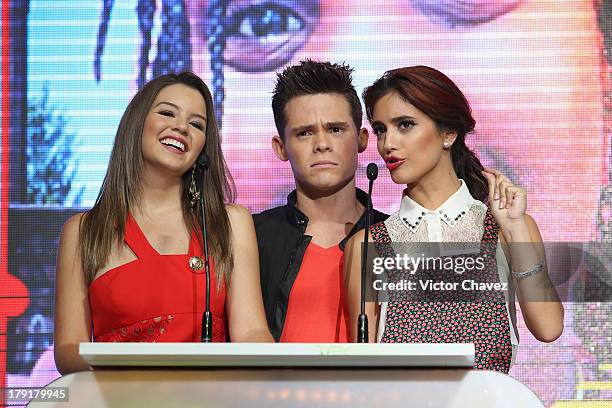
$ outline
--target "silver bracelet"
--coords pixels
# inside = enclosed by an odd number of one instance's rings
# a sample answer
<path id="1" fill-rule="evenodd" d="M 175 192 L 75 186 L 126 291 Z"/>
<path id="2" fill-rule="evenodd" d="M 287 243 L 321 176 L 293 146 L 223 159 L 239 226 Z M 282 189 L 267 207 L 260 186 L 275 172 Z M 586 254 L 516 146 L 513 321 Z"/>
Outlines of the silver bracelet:
<path id="1" fill-rule="evenodd" d="M 512 275 L 518 280 L 520 280 L 534 275 L 542 271 L 544 264 L 542 260 L 541 262 L 526 270 L 520 272 L 516 272 L 512 271 Z"/>

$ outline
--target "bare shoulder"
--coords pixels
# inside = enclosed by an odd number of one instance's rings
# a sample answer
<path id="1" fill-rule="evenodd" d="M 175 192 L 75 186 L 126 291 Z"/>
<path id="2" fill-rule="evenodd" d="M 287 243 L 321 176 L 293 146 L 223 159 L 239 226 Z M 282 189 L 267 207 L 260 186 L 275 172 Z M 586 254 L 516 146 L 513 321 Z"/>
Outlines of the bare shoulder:
<path id="1" fill-rule="evenodd" d="M 83 213 L 78 213 L 69 218 L 64 225 L 61 233 L 58 250 L 56 274 L 58 281 L 58 286 L 65 285 L 69 285 L 77 281 L 83 282 L 83 275 L 81 262 L 80 247 L 81 243 L 80 234 L 80 229 L 82 221 L 86 215 Z"/>
<path id="2" fill-rule="evenodd" d="M 358 231 L 349 239 L 349 241 L 353 246 L 355 243 L 359 244 L 364 241 L 365 235 L 365 229 L 362 229 Z"/>
<path id="3" fill-rule="evenodd" d="M 362 243 L 364 242 L 365 236 L 365 229 L 361 229 L 351 236 L 347 242 L 345 249 L 345 252 L 352 253 L 360 253 Z M 372 239 L 371 233 L 368 238 L 371 243 Z"/>
<path id="4" fill-rule="evenodd" d="M 75 214 L 72 216 L 65 222 L 64 227 L 65 230 L 69 230 L 71 231 L 75 229 L 78 230 L 79 227 L 81 223 L 84 219 L 86 215 L 86 213 L 82 212 L 84 213 L 79 213 Z"/>
<path id="5" fill-rule="evenodd" d="M 69 241 L 78 240 L 80 229 L 81 224 L 85 217 L 87 213 L 77 213 L 68 219 L 65 223 L 62 230 L 61 235 L 61 239 L 60 237 L 61 242 Z"/>
<path id="6" fill-rule="evenodd" d="M 252 230 L 254 231 L 254 224 L 252 216 L 248 210 L 244 207 L 236 204 L 226 204 L 225 206 L 232 231 L 241 235 Z"/>
<path id="7" fill-rule="evenodd" d="M 240 205 L 236 204 L 226 204 L 225 206 L 229 219 L 232 224 L 237 223 L 252 222 L 252 217 L 249 211 L 244 207 Z"/>

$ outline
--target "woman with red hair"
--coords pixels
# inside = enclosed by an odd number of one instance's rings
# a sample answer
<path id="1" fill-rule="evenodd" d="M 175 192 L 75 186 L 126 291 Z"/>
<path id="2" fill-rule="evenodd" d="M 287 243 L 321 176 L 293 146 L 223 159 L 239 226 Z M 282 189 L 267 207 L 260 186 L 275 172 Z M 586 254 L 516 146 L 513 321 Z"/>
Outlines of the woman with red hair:
<path id="1" fill-rule="evenodd" d="M 369 316 L 377 316 L 370 323 L 371 341 L 389 342 L 474 343 L 476 349 L 475 368 L 509 372 L 517 338 L 514 304 L 514 288 L 517 293 L 524 319 L 531 333 L 540 341 L 551 342 L 561 335 L 563 328 L 563 307 L 548 276 L 541 237 L 536 223 L 526 212 L 526 192 L 495 169 L 484 169 L 478 158 L 465 144 L 466 135 L 473 131 L 475 124 L 467 99 L 455 84 L 441 72 L 425 66 L 416 66 L 389 71 L 363 92 L 367 115 L 377 139 L 377 147 L 395 183 L 406 185 L 399 209 L 386 220 L 372 226 L 368 232 L 380 256 L 394 257 L 397 253 L 397 243 L 415 244 L 420 243 L 479 242 L 484 261 L 482 270 L 472 269 L 473 275 L 457 270 L 441 277 L 452 279 L 462 278 L 461 285 L 454 293 L 439 291 L 413 301 L 389 291 L 389 301 L 379 304 L 368 302 Z M 356 321 L 360 307 L 360 248 L 365 234 L 362 230 L 347 246 L 345 268 L 351 317 Z M 504 289 L 482 291 L 478 294 L 464 286 L 468 277 L 479 282 L 484 280 Z M 424 277 L 428 271 L 421 267 L 413 276 Z"/>

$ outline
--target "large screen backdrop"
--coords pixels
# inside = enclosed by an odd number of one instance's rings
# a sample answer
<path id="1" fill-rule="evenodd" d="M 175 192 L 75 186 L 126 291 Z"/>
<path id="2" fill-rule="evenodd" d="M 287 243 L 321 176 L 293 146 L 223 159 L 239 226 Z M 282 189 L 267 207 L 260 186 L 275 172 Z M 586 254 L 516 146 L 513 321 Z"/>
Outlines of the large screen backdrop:
<path id="1" fill-rule="evenodd" d="M 612 194 L 609 187 L 612 33 L 611 1 L 421 0 L 338 1 L 248 0 L 110 0 L 85 2 L 73 0 L 15 0 L 3 3 L 2 173 L 2 267 L 0 271 L 0 294 L 5 298 L 0 321 L 6 326 L 2 354 L 6 386 L 42 386 L 58 376 L 53 361 L 55 251 L 61 226 L 68 217 L 93 205 L 105 173 L 117 125 L 130 98 L 144 81 L 163 72 L 191 69 L 203 77 L 214 94 L 222 130 L 224 152 L 238 189 L 237 202 L 256 212 L 284 203 L 294 183 L 288 163 L 276 159 L 269 141 L 276 134 L 270 103 L 276 71 L 306 58 L 344 62 L 355 68 L 354 80 L 359 92 L 390 68 L 429 64 L 451 77 L 467 95 L 477 122 L 476 132 L 467 138 L 485 165 L 497 168 L 528 190 L 528 212 L 537 220 L 545 241 L 580 242 L 609 240 Z M 549 406 L 561 406 L 563 400 L 595 401 L 610 397 L 612 327 L 610 302 L 566 302 L 565 334 L 553 344 L 538 343 L 526 329 L 519 313 L 521 344 L 511 375 L 528 385 Z M 386 213 L 398 209 L 402 187 L 393 184 L 376 150 L 375 138 L 370 136 L 370 146 L 361 156 L 357 185 L 365 188 L 364 167 L 371 160 L 383 167 L 374 190 L 374 205 Z M 6 300 L 9 287 L 28 295 L 23 302 Z M 608 274 L 595 283 L 612 285 Z M 570 278 L 564 288 L 573 290 Z"/>

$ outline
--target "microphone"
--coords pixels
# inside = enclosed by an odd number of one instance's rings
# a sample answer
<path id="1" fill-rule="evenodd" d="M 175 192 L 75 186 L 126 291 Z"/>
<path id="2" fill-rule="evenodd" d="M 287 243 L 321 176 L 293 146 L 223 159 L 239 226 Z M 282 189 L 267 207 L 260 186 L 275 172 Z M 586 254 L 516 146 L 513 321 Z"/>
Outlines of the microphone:
<path id="1" fill-rule="evenodd" d="M 202 192 L 200 200 L 200 206 L 202 222 L 202 232 L 204 255 L 205 276 L 206 284 L 206 299 L 205 310 L 202 317 L 202 325 L 201 342 L 212 342 L 213 323 L 211 310 L 210 307 L 210 271 L 208 247 L 207 236 L 206 217 L 204 192 Z M 209 167 L 210 161 L 207 155 L 203 151 L 198 158 L 197 163 L 201 170 L 202 181 L 204 178 L 204 174 Z M 205 183 L 201 183 L 202 186 Z"/>
<path id="2" fill-rule="evenodd" d="M 198 158 L 197 163 L 203 170 L 207 170 L 208 169 L 210 160 L 209 161 L 208 155 L 206 155 L 203 151 Z"/>
<path id="3" fill-rule="evenodd" d="M 366 170 L 367 177 L 369 181 L 372 182 L 377 179 L 378 173 L 378 166 L 374 163 L 369 163 Z M 369 188 L 370 186 L 370 191 L 371 193 L 371 189 L 372 183 L 370 183 Z"/>
<path id="4" fill-rule="evenodd" d="M 357 324 L 357 343 L 369 343 L 368 323 L 368 319 L 365 313 L 365 297 L 366 275 L 366 267 L 368 247 L 369 231 L 371 223 L 372 199 L 371 201 L 373 184 L 378 175 L 378 166 L 374 163 L 369 163 L 366 170 L 366 174 L 369 181 L 368 196 L 366 215 L 366 220 L 364 242 L 364 248 L 362 252 L 361 269 L 361 300 L 360 298 L 361 308 Z"/>

